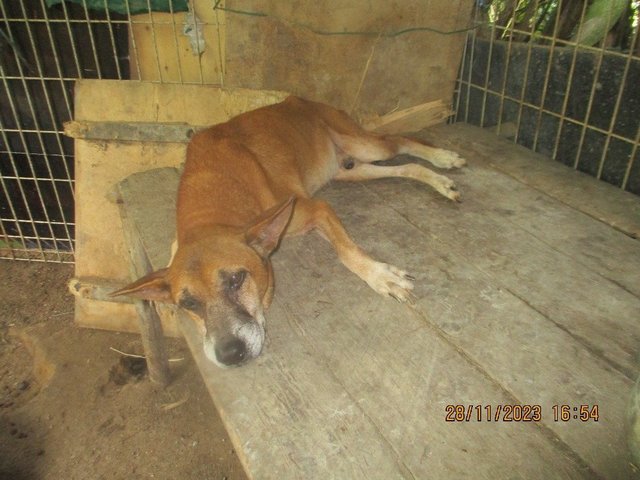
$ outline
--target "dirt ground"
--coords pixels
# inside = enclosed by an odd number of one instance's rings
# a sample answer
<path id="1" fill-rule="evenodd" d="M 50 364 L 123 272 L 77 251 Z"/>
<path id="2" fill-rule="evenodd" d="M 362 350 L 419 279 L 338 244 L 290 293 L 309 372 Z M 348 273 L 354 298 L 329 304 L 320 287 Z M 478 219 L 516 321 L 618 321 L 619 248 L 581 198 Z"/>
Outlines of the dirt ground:
<path id="1" fill-rule="evenodd" d="M 122 479 L 126 478 L 183 479 L 242 479 L 246 478 L 228 437 L 185 344 L 177 339 L 170 342 L 170 357 L 179 360 L 172 363 L 173 383 L 164 389 L 152 385 L 140 369 L 143 365 L 110 349 L 141 354 L 142 346 L 136 335 L 79 329 L 73 325 L 73 298 L 67 293 L 66 284 L 74 272 L 71 265 L 18 262 L 0 260 L 0 424 L 0 479 Z"/>

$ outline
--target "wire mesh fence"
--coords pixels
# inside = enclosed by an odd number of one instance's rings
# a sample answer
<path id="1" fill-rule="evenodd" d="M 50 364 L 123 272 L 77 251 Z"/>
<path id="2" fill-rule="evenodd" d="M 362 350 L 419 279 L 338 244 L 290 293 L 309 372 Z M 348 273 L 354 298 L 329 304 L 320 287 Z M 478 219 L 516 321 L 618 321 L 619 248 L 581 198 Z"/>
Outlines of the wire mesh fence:
<path id="1" fill-rule="evenodd" d="M 105 11 L 95 12 L 77 5 L 63 3 L 53 9 L 39 1 L 0 2 L 2 55 L 0 63 L 0 147 L 0 255 L 7 258 L 69 262 L 73 261 L 74 224 L 73 219 L 74 189 L 73 141 L 62 134 L 62 124 L 73 116 L 73 82 L 78 78 L 128 78 L 127 27 L 122 23 L 123 15 L 117 18 Z"/>
<path id="2" fill-rule="evenodd" d="M 632 0 L 563 0 L 478 1 L 473 20 L 477 26 L 468 36 L 457 87 L 455 120 L 467 122 L 495 130 L 497 134 L 551 157 L 573 168 L 594 176 L 635 194 L 640 194 L 640 165 L 639 157 L 640 123 L 640 40 L 638 30 L 640 2 Z"/>
<path id="3" fill-rule="evenodd" d="M 230 10 L 219 0 L 210 0 L 198 16 L 193 12 L 193 0 L 17 0 L 0 4 L 0 258 L 66 262 L 74 261 L 74 175 L 73 140 L 63 135 L 63 123 L 73 118 L 73 87 L 75 79 L 138 79 L 157 82 L 225 84 L 224 13 L 257 14 Z M 640 110 L 640 41 L 638 37 L 639 0 L 476 0 L 454 98 L 455 120 L 477 124 L 628 191 L 640 194 L 639 128 Z M 599 13 L 607 20 L 598 39 L 586 38 L 585 27 L 594 16 L 593 5 L 610 5 Z M 204 43 L 214 47 L 203 52 Z"/>
<path id="4" fill-rule="evenodd" d="M 164 82 L 201 83 L 218 83 L 222 77 L 218 60 L 214 76 L 202 55 L 185 54 L 185 44 L 202 41 L 202 30 L 211 26 L 189 13 L 187 0 L 19 0 L 0 4 L 0 258 L 65 262 L 74 262 L 74 172 L 73 141 L 63 134 L 63 123 L 73 118 L 73 86 L 76 79 L 141 79 Z M 160 33 L 167 39 L 167 31 L 174 40 L 167 45 L 160 42 Z M 177 62 L 179 69 L 167 68 Z M 169 69 L 178 75 L 168 74 Z"/>

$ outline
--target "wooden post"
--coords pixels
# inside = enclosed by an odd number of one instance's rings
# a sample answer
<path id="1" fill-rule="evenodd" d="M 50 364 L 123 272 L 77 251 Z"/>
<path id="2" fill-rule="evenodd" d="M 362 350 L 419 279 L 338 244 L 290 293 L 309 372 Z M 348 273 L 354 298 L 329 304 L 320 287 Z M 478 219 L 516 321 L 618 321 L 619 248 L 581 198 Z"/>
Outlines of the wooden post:
<path id="1" fill-rule="evenodd" d="M 149 301 L 136 301 L 135 305 L 138 315 L 138 321 L 149 372 L 149 376 L 152 382 L 165 386 L 170 382 L 170 374 L 165 342 L 160 319 L 154 306 Z M 152 267 L 143 247 L 137 227 L 128 214 L 126 202 L 121 198 L 118 202 L 122 222 L 125 241 L 130 257 L 130 268 L 131 276 L 134 280 L 151 272 Z M 127 185 L 126 180 L 117 185 L 121 196 Z"/>

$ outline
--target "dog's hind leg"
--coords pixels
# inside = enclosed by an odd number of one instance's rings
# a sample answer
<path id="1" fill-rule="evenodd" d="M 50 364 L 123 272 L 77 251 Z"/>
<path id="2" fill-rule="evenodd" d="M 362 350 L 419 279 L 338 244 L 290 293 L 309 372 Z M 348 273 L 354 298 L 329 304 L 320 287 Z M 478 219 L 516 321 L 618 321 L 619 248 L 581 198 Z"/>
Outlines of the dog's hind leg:
<path id="1" fill-rule="evenodd" d="M 314 103 L 316 112 L 324 121 L 329 128 L 329 133 L 334 144 L 345 154 L 362 162 L 369 163 L 377 161 L 390 159 L 401 154 L 408 154 L 428 161 L 438 168 L 448 168 L 461 167 L 467 162 L 456 153 L 404 137 L 395 135 L 380 135 L 365 130 L 346 113 L 328 106 Z"/>
<path id="2" fill-rule="evenodd" d="M 397 136 L 387 137 L 398 145 L 398 154 L 406 154 L 426 160 L 438 168 L 448 169 L 453 168 L 459 168 L 465 165 L 466 161 L 455 152 L 439 148 L 426 144 L 404 137 Z"/>
<path id="3" fill-rule="evenodd" d="M 314 230 L 331 243 L 343 264 L 362 279 L 373 289 L 380 294 L 389 296 L 401 302 L 412 301 L 413 278 L 406 272 L 394 266 L 374 260 L 361 249 L 350 237 L 332 208 L 324 201 L 308 198 L 297 198 L 293 216 L 287 230 L 287 235 L 294 235 Z"/>
<path id="4" fill-rule="evenodd" d="M 392 177 L 410 178 L 421 182 L 431 186 L 442 195 L 452 200 L 460 201 L 460 195 L 456 188 L 455 183 L 447 177 L 436 173 L 429 169 L 415 163 L 411 163 L 397 166 L 386 166 L 374 165 L 353 160 L 353 164 L 344 166 L 340 169 L 334 178 L 343 181 L 361 181 Z"/>
<path id="5" fill-rule="evenodd" d="M 389 177 L 401 177 L 414 179 L 431 186 L 447 198 L 458 201 L 460 196 L 456 189 L 454 182 L 447 177 L 436 173 L 426 167 L 413 163 L 397 166 L 384 166 L 372 165 L 372 162 L 390 159 L 400 154 L 407 154 L 428 160 L 435 165 L 442 168 L 460 167 L 466 162 L 455 153 L 423 144 L 407 138 L 398 136 L 377 136 L 359 128 L 349 133 L 331 132 L 332 140 L 347 158 L 342 163 L 338 172 L 334 178 L 338 180 L 351 181 L 359 181 Z"/>
<path id="6" fill-rule="evenodd" d="M 390 159 L 398 155 L 406 154 L 429 161 L 436 167 L 446 169 L 463 167 L 466 161 L 455 152 L 435 147 L 401 136 L 379 136 L 360 128 L 356 135 L 332 132 L 332 140 L 347 155 L 362 162 L 367 163 Z"/>

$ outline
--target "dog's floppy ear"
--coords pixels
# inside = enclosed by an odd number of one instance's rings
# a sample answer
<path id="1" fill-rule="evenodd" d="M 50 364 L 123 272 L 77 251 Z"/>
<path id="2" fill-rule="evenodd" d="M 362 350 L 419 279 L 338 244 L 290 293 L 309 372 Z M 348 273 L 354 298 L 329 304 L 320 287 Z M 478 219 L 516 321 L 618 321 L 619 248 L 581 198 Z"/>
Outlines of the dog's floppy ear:
<path id="1" fill-rule="evenodd" d="M 280 239 L 286 228 L 292 216 L 295 199 L 295 197 L 291 197 L 282 203 L 268 210 L 258 217 L 253 224 L 248 227 L 245 232 L 245 237 L 248 244 L 264 258 L 266 258 L 275 250 L 279 243 Z"/>
<path id="2" fill-rule="evenodd" d="M 170 287 L 166 279 L 166 274 L 169 268 L 163 268 L 149 274 L 141 278 L 121 289 L 110 294 L 110 296 L 128 296 L 140 299 L 162 302 L 172 302 Z"/>

